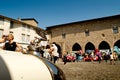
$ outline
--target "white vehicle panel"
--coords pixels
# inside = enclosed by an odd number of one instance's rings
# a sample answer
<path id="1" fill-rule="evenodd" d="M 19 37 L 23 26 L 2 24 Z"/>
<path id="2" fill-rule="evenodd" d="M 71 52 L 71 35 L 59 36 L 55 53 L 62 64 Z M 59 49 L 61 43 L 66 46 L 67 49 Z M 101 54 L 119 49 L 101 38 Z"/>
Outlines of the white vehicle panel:
<path id="1" fill-rule="evenodd" d="M 8 69 L 10 76 L 12 80 L 52 80 L 52 77 L 50 72 L 46 65 L 44 64 L 42 60 L 41 60 L 35 56 L 31 55 L 26 55 L 19 52 L 6 51 L 2 50 L 1 52 L 0 50 L 0 59 L 4 59 L 3 60 L 5 64 Z M 5 74 L 7 73 L 2 73 Z M 4 76 L 0 76 L 1 77 L 2 77 Z M 0 65 L 2 65 L 1 63 Z M 1 72 L 0 74 L 1 75 Z"/>

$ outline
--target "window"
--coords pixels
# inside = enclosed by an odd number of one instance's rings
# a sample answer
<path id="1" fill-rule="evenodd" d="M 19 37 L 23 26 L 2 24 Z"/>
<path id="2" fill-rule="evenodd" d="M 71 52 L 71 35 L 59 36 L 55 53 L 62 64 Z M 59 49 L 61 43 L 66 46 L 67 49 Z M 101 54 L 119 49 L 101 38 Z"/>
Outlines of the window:
<path id="1" fill-rule="evenodd" d="M 52 39 L 53 35 L 53 34 L 54 33 L 50 32 L 50 36 Z"/>
<path id="2" fill-rule="evenodd" d="M 27 26 L 23 24 L 22 26 L 22 30 L 25 31 L 26 27 Z"/>
<path id="3" fill-rule="evenodd" d="M 62 33 L 62 38 L 65 39 L 66 38 L 66 34 L 64 33 Z"/>
<path id="4" fill-rule="evenodd" d="M 105 37 L 105 35 L 106 34 L 102 33 L 102 37 Z"/>
<path id="5" fill-rule="evenodd" d="M 27 26 L 27 31 L 30 32 L 30 26 Z"/>
<path id="6" fill-rule="evenodd" d="M 118 27 L 116 26 L 113 27 L 113 32 L 114 34 L 118 33 Z"/>
<path id="7" fill-rule="evenodd" d="M 2 28 L 1 30 L 0 28 L 0 38 L 2 38 L 3 32 Z"/>
<path id="8" fill-rule="evenodd" d="M 22 34 L 22 39 L 21 37 L 23 43 L 24 41 L 25 43 L 25 34 Z"/>
<path id="9" fill-rule="evenodd" d="M 85 31 L 85 35 L 88 36 L 89 36 L 89 30 L 87 28 Z"/>
<path id="10" fill-rule="evenodd" d="M 13 31 L 9 31 L 10 34 L 13 34 Z"/>
<path id="11" fill-rule="evenodd" d="M 10 28 L 13 28 L 14 26 L 14 22 L 12 20 L 10 23 Z"/>
<path id="12" fill-rule="evenodd" d="M 0 18 L 0 24 L 3 25 L 4 25 L 4 18 Z"/>
<path id="13" fill-rule="evenodd" d="M 26 42 L 30 42 L 30 35 L 27 35 L 26 38 Z"/>

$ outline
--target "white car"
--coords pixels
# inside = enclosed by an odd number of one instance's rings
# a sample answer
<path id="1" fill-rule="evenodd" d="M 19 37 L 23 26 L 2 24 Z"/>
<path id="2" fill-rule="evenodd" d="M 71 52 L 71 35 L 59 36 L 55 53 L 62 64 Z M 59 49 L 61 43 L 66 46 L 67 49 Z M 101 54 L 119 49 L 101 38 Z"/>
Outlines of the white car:
<path id="1" fill-rule="evenodd" d="M 65 77 L 65 76 L 62 70 L 52 63 L 50 62 L 46 59 L 39 57 L 29 54 L 23 54 L 20 52 L 16 52 L 10 51 L 0 50 L 0 80 L 66 80 Z"/>

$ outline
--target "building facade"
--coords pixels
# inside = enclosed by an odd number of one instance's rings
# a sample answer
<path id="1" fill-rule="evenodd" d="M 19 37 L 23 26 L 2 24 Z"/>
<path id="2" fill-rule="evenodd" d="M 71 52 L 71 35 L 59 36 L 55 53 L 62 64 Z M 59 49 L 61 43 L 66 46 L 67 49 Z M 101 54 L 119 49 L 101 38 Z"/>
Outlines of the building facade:
<path id="1" fill-rule="evenodd" d="M 30 43 L 30 41 L 34 39 L 36 37 L 40 38 L 40 37 L 36 32 L 35 27 L 39 27 L 37 25 L 38 23 L 34 20 L 36 19 L 31 20 L 33 19 L 28 20 L 30 19 L 24 19 L 24 21 L 21 20 L 23 19 L 19 19 L 17 20 L 1 15 L 0 16 L 0 38 L 2 38 L 2 35 L 8 35 L 9 33 L 14 35 L 14 41 L 18 42 L 18 43 L 22 45 L 20 46 L 27 47 Z M 27 20 L 27 24 L 26 21 L 25 20 Z"/>
<path id="2" fill-rule="evenodd" d="M 76 22 L 69 23 L 65 24 L 58 25 L 47 27 L 47 29 L 46 29 L 48 33 L 49 39 L 49 43 L 56 42 L 61 48 L 63 53 L 64 50 L 65 51 L 69 52 L 73 51 L 77 51 L 82 50 L 84 52 L 86 52 L 88 50 L 93 50 L 97 49 L 102 50 L 109 50 L 113 49 L 114 46 L 118 46 L 116 47 L 120 48 L 120 15 L 113 15 L 115 16 L 111 16 L 99 18 L 87 20 Z"/>

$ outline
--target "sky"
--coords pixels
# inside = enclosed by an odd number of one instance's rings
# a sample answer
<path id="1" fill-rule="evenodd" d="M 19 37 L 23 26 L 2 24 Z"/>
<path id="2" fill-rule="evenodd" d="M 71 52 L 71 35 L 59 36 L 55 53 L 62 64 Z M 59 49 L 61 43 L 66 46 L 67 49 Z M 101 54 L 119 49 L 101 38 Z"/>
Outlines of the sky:
<path id="1" fill-rule="evenodd" d="M 38 27 L 39 26 L 41 28 L 46 29 L 46 27 L 50 27 L 56 25 L 64 24 L 74 22 L 87 20 L 97 18 L 105 17 L 109 16 L 116 15 L 120 14 L 120 0 L 0 0 L 0 15 L 6 16 L 10 18 L 16 19 L 21 18 L 32 18 L 36 19 L 39 23 Z"/>

